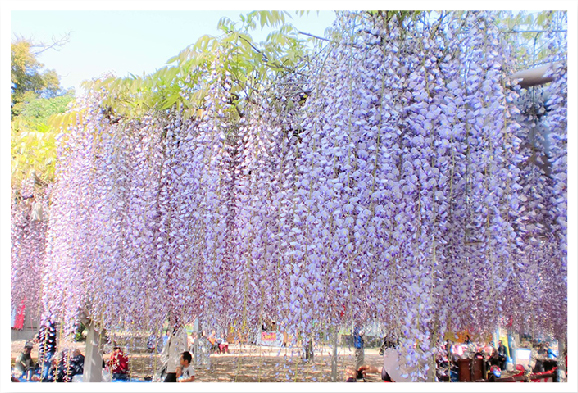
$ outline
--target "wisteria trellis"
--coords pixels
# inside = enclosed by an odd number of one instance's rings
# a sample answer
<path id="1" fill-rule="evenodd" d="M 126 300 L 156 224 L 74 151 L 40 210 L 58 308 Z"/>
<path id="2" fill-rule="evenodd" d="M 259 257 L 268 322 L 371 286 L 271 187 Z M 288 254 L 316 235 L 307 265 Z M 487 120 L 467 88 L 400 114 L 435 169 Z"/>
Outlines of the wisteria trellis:
<path id="1" fill-rule="evenodd" d="M 112 331 L 121 325 L 157 331 L 169 315 L 180 325 L 198 316 L 214 326 L 236 325 L 239 335 L 268 315 L 283 323 L 289 334 L 311 334 L 347 323 L 377 320 L 401 337 L 405 366 L 415 380 L 424 380 L 432 370 L 432 344 L 451 331 L 486 332 L 505 322 L 516 328 L 548 332 L 563 339 L 566 329 L 566 96 L 565 58 L 554 68 L 555 81 L 547 87 L 549 115 L 538 117 L 531 115 L 537 104 L 507 78 L 515 62 L 490 12 L 444 13 L 436 21 L 342 12 L 334 23 L 343 36 L 328 49 L 309 78 L 287 75 L 259 93 L 239 120 L 229 117 L 231 76 L 224 68 L 226 51 L 202 80 L 209 87 L 202 116 L 185 121 L 175 110 L 112 123 L 99 106 L 107 91 L 92 91 L 84 103 L 85 115 L 61 140 L 56 184 L 53 191 L 44 276 L 44 308 L 55 312 L 71 333 L 79 311 L 86 308 L 98 326 Z M 538 144 L 546 145 L 539 128 L 548 129 L 551 170 L 546 176 L 530 157 Z M 299 85 L 310 94 L 304 106 L 287 86 Z"/>

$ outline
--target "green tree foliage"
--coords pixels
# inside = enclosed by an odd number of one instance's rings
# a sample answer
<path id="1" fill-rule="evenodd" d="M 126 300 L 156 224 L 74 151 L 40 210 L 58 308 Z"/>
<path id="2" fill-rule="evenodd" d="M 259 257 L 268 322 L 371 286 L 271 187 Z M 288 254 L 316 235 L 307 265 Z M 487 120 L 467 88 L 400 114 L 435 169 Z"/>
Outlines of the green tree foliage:
<path id="1" fill-rule="evenodd" d="M 28 101 L 35 97 L 49 98 L 54 97 L 60 93 L 61 89 L 58 76 L 55 70 L 43 69 L 44 65 L 38 61 L 37 56 L 42 50 L 34 51 L 34 48 L 40 46 L 31 41 L 23 38 L 19 38 L 11 44 L 11 101 L 12 117 L 16 116 L 21 112 Z"/>
<path id="2" fill-rule="evenodd" d="M 553 55 L 567 52 L 565 48 L 557 48 L 552 43 L 556 35 L 566 35 L 567 27 L 567 15 L 565 11 L 500 11 L 498 21 L 502 31 L 514 48 L 516 48 L 516 55 L 520 70 L 542 64 L 548 61 Z"/>
<path id="3" fill-rule="evenodd" d="M 12 186 L 18 188 L 23 180 L 32 177 L 38 185 L 43 186 L 53 181 L 56 152 L 55 138 L 59 130 L 51 128 L 48 124 L 48 120 L 53 114 L 66 112 L 69 103 L 74 100 L 74 90 L 65 91 L 61 88 L 58 76 L 55 70 L 45 70 L 37 58 L 39 54 L 46 50 L 56 46 L 62 45 L 62 41 L 50 45 L 36 44 L 29 40 L 19 37 L 11 46 L 12 117 L 11 130 Z"/>
<path id="4" fill-rule="evenodd" d="M 251 99 L 252 91 L 266 89 L 266 84 L 280 74 L 300 72 L 300 68 L 306 66 L 313 52 L 320 49 L 317 38 L 303 35 L 287 21 L 292 15 L 285 11 L 254 11 L 240 17 L 240 21 L 234 22 L 227 17 L 220 20 L 217 28 L 223 33 L 218 36 L 204 35 L 193 45 L 186 48 L 178 55 L 168 60 L 168 65 L 151 74 L 142 77 L 133 75 L 125 78 L 112 77 L 97 79 L 84 85 L 88 89 L 104 89 L 107 93 L 103 110 L 115 117 L 139 117 L 151 111 L 162 111 L 173 107 L 182 112 L 185 118 L 196 116 L 202 113 L 206 92 L 202 77 L 211 72 L 211 65 L 217 56 L 227 60 L 222 68 L 216 72 L 231 74 L 234 84 L 230 91 L 235 98 L 231 112 L 232 117 L 242 115 L 244 103 Z M 254 29 L 268 27 L 274 29 L 263 42 L 255 42 L 250 34 Z M 71 116 L 64 115 L 53 118 L 52 126 L 65 128 L 67 123 L 73 120 Z M 304 13 L 298 10 L 298 16 Z"/>
<path id="5" fill-rule="evenodd" d="M 68 104 L 74 99 L 74 92 L 68 92 L 67 94 L 50 98 L 34 98 L 24 106 L 21 114 L 13 118 L 11 126 L 12 180 L 13 186 L 18 186 L 22 180 L 34 176 L 39 183 L 43 185 L 53 182 L 56 154 L 56 136 L 59 131 L 47 125 L 49 117 L 56 113 L 64 113 L 67 109 Z"/>

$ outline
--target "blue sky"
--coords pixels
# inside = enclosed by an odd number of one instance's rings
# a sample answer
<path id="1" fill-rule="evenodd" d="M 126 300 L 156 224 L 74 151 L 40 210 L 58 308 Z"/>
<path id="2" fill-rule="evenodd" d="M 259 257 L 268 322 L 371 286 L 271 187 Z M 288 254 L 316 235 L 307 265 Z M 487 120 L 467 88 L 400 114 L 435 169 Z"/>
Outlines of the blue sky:
<path id="1" fill-rule="evenodd" d="M 125 76 L 129 73 L 140 75 L 153 72 L 165 65 L 166 61 L 205 34 L 215 35 L 219 34 L 216 27 L 220 17 L 227 17 L 234 21 L 239 21 L 239 14 L 247 11 L 220 10 L 216 11 L 191 10 L 183 11 L 146 11 L 142 10 L 122 11 L 13 11 L 11 13 L 11 29 L 12 39 L 17 35 L 43 42 L 51 42 L 52 38 L 60 38 L 70 31 L 70 42 L 57 51 L 51 50 L 42 53 L 38 59 L 48 68 L 54 69 L 61 77 L 61 83 L 64 88 L 74 87 L 78 90 L 82 81 L 112 71 L 118 76 Z M 323 36 L 325 28 L 331 25 L 335 15 L 333 11 L 312 11 L 307 15 L 300 17 L 291 12 L 293 19 L 289 22 L 302 31 Z M 255 40 L 264 40 L 270 29 L 265 28 L 262 32 L 259 27 L 253 34 Z"/>

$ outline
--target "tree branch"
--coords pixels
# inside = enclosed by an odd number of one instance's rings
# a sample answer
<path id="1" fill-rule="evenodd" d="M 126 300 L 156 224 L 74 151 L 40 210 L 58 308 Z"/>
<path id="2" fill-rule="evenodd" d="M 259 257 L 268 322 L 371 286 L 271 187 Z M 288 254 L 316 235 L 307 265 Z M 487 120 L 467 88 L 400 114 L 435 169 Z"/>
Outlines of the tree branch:
<path id="1" fill-rule="evenodd" d="M 334 42 L 330 40 L 325 38 L 308 33 L 300 31 L 298 31 L 298 35 L 299 34 L 311 37 L 327 42 Z"/>
<path id="2" fill-rule="evenodd" d="M 71 33 L 69 32 L 57 40 L 53 35 L 52 39 L 52 43 L 47 44 L 41 41 L 37 42 L 33 42 L 31 37 L 30 39 L 23 36 L 15 35 L 17 41 L 26 41 L 30 42 L 30 48 L 41 48 L 32 53 L 36 56 L 46 51 L 51 49 L 58 50 L 63 46 L 70 42 L 70 37 Z"/>

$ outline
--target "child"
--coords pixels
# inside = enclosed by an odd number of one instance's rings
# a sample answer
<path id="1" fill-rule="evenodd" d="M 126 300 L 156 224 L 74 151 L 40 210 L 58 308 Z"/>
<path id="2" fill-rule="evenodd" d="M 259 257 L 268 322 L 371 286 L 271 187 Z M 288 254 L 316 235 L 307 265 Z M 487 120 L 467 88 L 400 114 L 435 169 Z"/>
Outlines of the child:
<path id="1" fill-rule="evenodd" d="M 177 382 L 193 382 L 195 378 L 194 369 L 191 365 L 192 358 L 191 354 L 187 351 L 186 351 L 181 354 L 180 361 L 180 366 L 177 370 Z"/>

